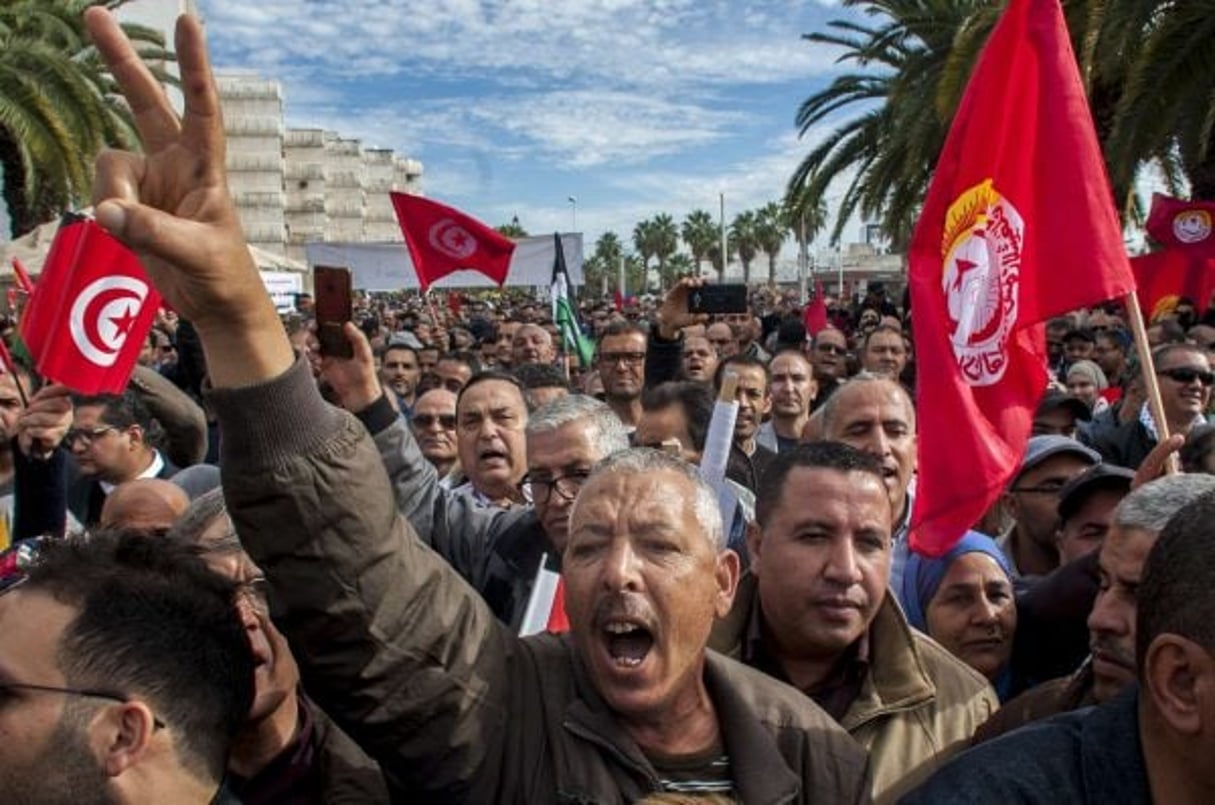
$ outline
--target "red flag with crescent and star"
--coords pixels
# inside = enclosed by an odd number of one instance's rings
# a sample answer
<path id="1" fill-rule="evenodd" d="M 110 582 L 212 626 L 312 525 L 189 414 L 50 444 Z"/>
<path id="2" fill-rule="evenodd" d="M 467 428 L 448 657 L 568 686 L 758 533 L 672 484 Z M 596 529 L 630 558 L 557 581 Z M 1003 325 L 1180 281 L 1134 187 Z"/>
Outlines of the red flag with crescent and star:
<path id="1" fill-rule="evenodd" d="M 1129 293 L 1134 284 L 1113 199 L 1059 0 L 1011 0 L 985 45 L 966 88 L 938 162 L 910 250 L 910 277 L 917 366 L 918 474 L 911 537 L 912 549 L 934 557 L 943 554 L 978 520 L 999 496 L 1021 461 L 1031 431 L 1033 411 L 1047 383 L 1044 320 Z"/>
<path id="2" fill-rule="evenodd" d="M 454 272 L 467 269 L 477 271 L 501 286 L 506 279 L 515 247 L 514 241 L 463 212 L 426 198 L 405 193 L 391 192 L 390 197 L 417 274 L 421 290 L 424 294 L 432 283 Z"/>
<path id="3" fill-rule="evenodd" d="M 83 394 L 119 394 L 125 389 L 161 302 L 136 255 L 91 220 L 75 214 L 64 218 L 49 251 L 38 282 L 21 323 L 20 333 L 39 374 Z"/>

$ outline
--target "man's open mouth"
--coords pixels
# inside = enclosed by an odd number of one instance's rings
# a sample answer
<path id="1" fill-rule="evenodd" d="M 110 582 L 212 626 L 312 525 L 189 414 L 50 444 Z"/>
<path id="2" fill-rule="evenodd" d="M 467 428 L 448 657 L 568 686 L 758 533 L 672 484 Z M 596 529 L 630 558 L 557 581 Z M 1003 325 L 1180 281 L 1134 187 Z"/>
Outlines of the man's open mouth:
<path id="1" fill-rule="evenodd" d="M 642 625 L 630 621 L 612 620 L 603 625 L 604 639 L 609 655 L 617 666 L 623 668 L 635 668 L 641 665 L 653 646 L 654 641 L 652 633 Z"/>

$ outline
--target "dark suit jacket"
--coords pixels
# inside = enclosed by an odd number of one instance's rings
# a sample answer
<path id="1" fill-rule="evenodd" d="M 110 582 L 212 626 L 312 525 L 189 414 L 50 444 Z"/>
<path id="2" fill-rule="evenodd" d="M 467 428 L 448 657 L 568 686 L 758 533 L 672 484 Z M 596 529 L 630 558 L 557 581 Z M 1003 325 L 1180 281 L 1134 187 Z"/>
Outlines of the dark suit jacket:
<path id="1" fill-rule="evenodd" d="M 74 462 L 70 462 L 67 483 L 67 508 L 80 523 L 89 526 L 98 523 L 106 495 L 98 480 L 88 476 L 81 475 L 76 468 Z M 164 465 L 155 477 L 168 480 L 180 470 L 162 451 L 161 455 Z"/>

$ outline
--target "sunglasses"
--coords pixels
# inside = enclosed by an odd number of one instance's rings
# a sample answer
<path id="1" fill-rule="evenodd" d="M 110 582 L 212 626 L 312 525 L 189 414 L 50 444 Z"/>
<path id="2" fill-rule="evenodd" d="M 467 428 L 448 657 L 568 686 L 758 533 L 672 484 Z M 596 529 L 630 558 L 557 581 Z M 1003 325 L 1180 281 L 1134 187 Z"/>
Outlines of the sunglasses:
<path id="1" fill-rule="evenodd" d="M 411 423 L 420 429 L 424 429 L 432 427 L 437 422 L 443 430 L 454 430 L 458 421 L 456 415 L 443 415 L 415 414 L 412 418 Z"/>
<path id="2" fill-rule="evenodd" d="M 1210 387 L 1215 380 L 1215 374 L 1208 370 L 1203 370 L 1181 367 L 1178 368 L 1159 370 L 1157 374 L 1168 377 L 1176 382 L 1183 384 L 1188 384 L 1198 380 L 1203 386 Z"/>

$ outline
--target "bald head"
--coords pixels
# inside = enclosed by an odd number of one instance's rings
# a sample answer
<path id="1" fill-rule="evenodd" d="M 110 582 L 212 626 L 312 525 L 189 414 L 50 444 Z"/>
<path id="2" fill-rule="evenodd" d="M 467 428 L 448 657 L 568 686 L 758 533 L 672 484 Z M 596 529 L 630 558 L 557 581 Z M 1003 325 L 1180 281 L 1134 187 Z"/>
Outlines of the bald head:
<path id="1" fill-rule="evenodd" d="M 100 524 L 104 527 L 120 527 L 141 530 L 168 530 L 189 506 L 190 501 L 186 493 L 179 487 L 168 481 L 160 479 L 139 479 L 119 484 L 107 497 L 100 516 Z"/>

